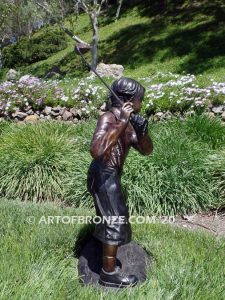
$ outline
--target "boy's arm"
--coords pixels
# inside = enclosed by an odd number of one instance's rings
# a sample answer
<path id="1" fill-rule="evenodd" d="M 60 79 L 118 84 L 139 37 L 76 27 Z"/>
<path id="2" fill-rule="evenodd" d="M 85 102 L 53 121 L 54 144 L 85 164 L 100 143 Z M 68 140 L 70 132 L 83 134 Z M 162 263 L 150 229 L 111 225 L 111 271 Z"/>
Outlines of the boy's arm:
<path id="1" fill-rule="evenodd" d="M 153 143 L 149 135 L 147 133 L 146 135 L 142 137 L 136 138 L 132 145 L 135 149 L 139 151 L 142 155 L 148 155 L 152 153 L 153 149 Z"/>
<path id="2" fill-rule="evenodd" d="M 105 113 L 99 117 L 96 128 L 91 143 L 90 152 L 92 157 L 94 158 L 98 158 L 105 154 L 110 148 L 116 144 L 118 139 L 125 130 L 128 124 L 127 120 L 123 119 L 116 121 L 115 122 L 114 116 L 107 112 Z"/>

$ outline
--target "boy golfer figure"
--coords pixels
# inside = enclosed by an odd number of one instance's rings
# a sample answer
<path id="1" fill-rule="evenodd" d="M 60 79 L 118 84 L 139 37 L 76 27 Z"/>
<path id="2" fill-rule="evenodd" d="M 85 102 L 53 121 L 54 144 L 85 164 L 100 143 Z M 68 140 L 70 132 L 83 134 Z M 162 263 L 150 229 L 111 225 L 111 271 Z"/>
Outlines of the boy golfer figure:
<path id="1" fill-rule="evenodd" d="M 132 234 L 129 219 L 129 214 L 121 187 L 121 177 L 124 162 L 131 146 L 137 150 L 143 155 L 149 155 L 153 150 L 153 144 L 148 132 L 148 120 L 137 114 L 140 110 L 145 91 L 144 87 L 136 81 L 129 78 L 123 77 L 113 83 L 112 88 L 123 104 L 110 94 L 111 108 L 100 116 L 91 142 L 90 152 L 93 158 L 88 171 L 87 184 L 88 191 L 92 194 L 94 201 L 97 216 L 112 218 L 114 222 L 102 222 L 95 225 L 94 237 L 102 242 L 103 248 L 103 264 L 100 275 L 99 283 L 104 286 L 119 287 L 133 286 L 137 284 L 138 280 L 134 274 L 124 274 L 116 263 L 117 247 L 130 242 Z"/>

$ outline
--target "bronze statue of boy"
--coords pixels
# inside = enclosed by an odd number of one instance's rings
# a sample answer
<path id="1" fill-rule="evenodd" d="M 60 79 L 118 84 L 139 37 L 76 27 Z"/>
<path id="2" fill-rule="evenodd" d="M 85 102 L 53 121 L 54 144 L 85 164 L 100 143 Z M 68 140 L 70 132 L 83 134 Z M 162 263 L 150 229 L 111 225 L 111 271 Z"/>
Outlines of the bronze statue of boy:
<path id="1" fill-rule="evenodd" d="M 123 77 L 114 82 L 112 86 L 113 90 L 123 103 L 123 105 L 110 93 L 111 108 L 100 116 L 91 143 L 90 152 L 93 158 L 88 171 L 87 184 L 88 191 L 92 194 L 94 201 L 97 216 L 104 217 L 112 217 L 114 222 L 102 222 L 95 225 L 94 237 L 102 242 L 103 248 L 103 264 L 100 275 L 99 282 L 102 286 L 119 287 L 133 286 L 137 284 L 138 280 L 135 274 L 124 274 L 116 263 L 116 258 L 118 246 L 129 243 L 132 235 L 128 209 L 124 197 L 121 187 L 121 178 L 124 162 L 131 146 L 137 150 L 143 155 L 148 155 L 152 153 L 153 149 L 153 144 L 148 132 L 148 120 L 137 114 L 140 110 L 145 91 L 144 87 L 136 81 L 129 78 Z"/>

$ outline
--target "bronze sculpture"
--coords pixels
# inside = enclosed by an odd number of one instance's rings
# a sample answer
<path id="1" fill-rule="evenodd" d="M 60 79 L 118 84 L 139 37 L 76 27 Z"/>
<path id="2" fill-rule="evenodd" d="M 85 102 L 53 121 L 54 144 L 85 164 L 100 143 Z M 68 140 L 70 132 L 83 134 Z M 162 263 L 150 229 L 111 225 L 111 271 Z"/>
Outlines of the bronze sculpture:
<path id="1" fill-rule="evenodd" d="M 99 117 L 97 124 L 91 143 L 90 152 L 93 159 L 88 170 L 87 183 L 88 190 L 93 196 L 96 211 L 96 215 L 102 217 L 104 216 L 113 218 L 113 222 L 102 222 L 95 225 L 94 237 L 102 242 L 103 248 L 103 264 L 100 275 L 99 284 L 111 287 L 120 287 L 133 286 L 137 284 L 138 280 L 135 274 L 124 274 L 116 264 L 116 257 L 118 246 L 131 242 L 132 233 L 129 221 L 129 214 L 121 187 L 121 177 L 125 160 L 131 146 L 137 150 L 143 155 L 148 155 L 152 153 L 153 149 L 153 144 L 148 132 L 148 120 L 137 114 L 140 110 L 145 91 L 144 87 L 136 81 L 129 78 L 123 77 L 113 83 L 112 88 L 113 92 L 119 97 L 120 101 L 111 93 L 110 97 L 111 101 L 111 109 Z M 122 223 L 119 217 L 123 216 Z"/>

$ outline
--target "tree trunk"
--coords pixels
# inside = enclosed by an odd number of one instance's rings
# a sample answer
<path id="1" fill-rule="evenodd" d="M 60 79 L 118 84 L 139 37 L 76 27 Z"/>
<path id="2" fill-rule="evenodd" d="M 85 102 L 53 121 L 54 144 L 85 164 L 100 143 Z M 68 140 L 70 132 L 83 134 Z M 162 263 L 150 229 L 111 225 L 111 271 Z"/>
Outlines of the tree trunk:
<path id="1" fill-rule="evenodd" d="M 115 20 L 116 22 L 119 17 L 122 4 L 123 0 L 118 0 L 118 5 L 116 15 Z"/>
<path id="2" fill-rule="evenodd" d="M 92 56 L 92 63 L 91 65 L 94 70 L 96 69 L 97 65 L 97 57 L 98 39 L 98 27 L 97 12 L 95 11 L 90 14 L 90 18 L 92 26 L 93 33 L 92 40 L 92 50 L 91 48 Z"/>

